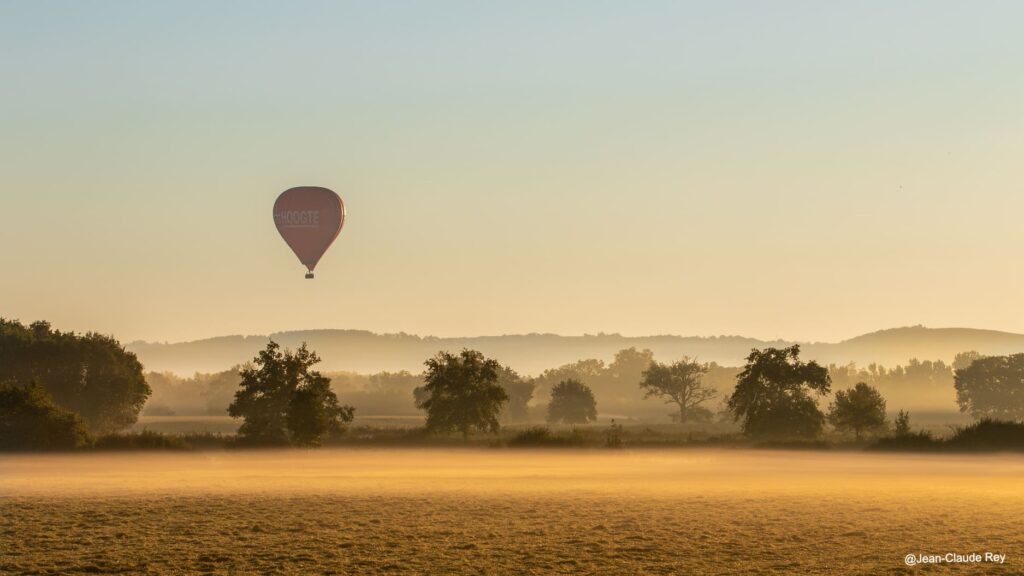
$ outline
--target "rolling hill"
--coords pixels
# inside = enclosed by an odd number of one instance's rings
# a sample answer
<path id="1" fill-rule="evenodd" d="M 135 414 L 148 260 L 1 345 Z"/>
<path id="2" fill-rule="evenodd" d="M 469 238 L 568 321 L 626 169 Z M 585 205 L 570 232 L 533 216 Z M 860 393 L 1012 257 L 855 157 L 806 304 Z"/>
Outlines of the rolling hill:
<path id="1" fill-rule="evenodd" d="M 687 337 L 670 335 L 633 337 L 611 334 L 568 336 L 537 334 L 445 338 L 404 334 L 381 334 L 358 330 L 312 330 L 283 332 L 262 336 L 226 336 L 181 343 L 132 342 L 125 347 L 137 354 L 147 370 L 169 371 L 184 375 L 222 370 L 249 360 L 272 338 L 286 347 L 296 347 L 305 342 L 322 357 L 321 370 L 343 370 L 363 373 L 404 370 L 419 372 L 424 360 L 440 350 L 478 349 L 525 374 L 532 374 L 583 358 L 597 358 L 609 361 L 617 350 L 630 347 L 650 348 L 658 359 L 669 360 L 685 355 L 725 365 L 741 365 L 749 349 L 792 344 L 787 341 L 767 341 L 739 336 Z M 1024 334 L 964 328 L 927 328 L 918 326 L 882 330 L 834 343 L 801 343 L 805 357 L 824 363 L 878 363 L 889 366 L 905 363 L 910 358 L 950 361 L 959 351 L 974 350 L 986 354 L 1024 353 Z"/>

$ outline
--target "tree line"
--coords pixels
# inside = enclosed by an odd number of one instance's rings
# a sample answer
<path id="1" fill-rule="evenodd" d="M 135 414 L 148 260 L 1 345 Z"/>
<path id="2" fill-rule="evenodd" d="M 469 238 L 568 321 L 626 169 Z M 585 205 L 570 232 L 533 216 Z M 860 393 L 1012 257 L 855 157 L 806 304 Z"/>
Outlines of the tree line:
<path id="1" fill-rule="evenodd" d="M 839 432 L 852 434 L 857 440 L 889 430 L 885 400 L 878 390 L 863 381 L 837 392 L 825 413 L 818 402 L 831 392 L 832 380 L 828 369 L 813 361 L 802 361 L 798 344 L 787 348 L 753 349 L 736 378 L 735 388 L 725 401 L 729 416 L 738 423 L 745 437 L 772 440 L 810 440 L 821 436 L 827 421 Z M 465 437 L 475 433 L 497 433 L 501 427 L 500 416 L 512 398 L 502 381 L 515 373 L 478 351 L 465 349 L 458 353 L 440 352 L 425 362 L 424 385 L 413 390 L 417 407 L 426 412 L 426 431 L 434 433 L 457 433 Z M 295 433 L 287 424 L 295 392 L 311 382 L 321 383 L 325 378 L 307 368 L 318 360 L 304 348 L 281 355 L 273 341 L 255 360 L 256 367 L 244 370 L 242 388 L 231 407 L 231 415 L 246 419 L 239 433 L 244 437 L 261 438 L 267 422 L 276 421 L 280 440 Z M 966 367 L 956 370 L 955 385 L 960 408 L 978 418 L 1024 419 L 1024 353 L 1010 356 L 974 358 Z M 719 393 L 703 379 L 711 367 L 686 357 L 665 365 L 652 360 L 636 382 L 648 398 L 655 397 L 675 406 L 681 423 Z M 569 376 L 551 387 L 547 418 L 549 423 L 584 424 L 597 419 L 597 402 L 591 387 Z M 318 433 L 341 430 L 351 419 L 355 408 L 339 405 L 328 387 L 320 385 L 317 401 L 305 406 L 306 421 L 324 422 Z M 910 434 L 909 413 L 900 411 L 892 425 L 896 434 Z"/>
<path id="2" fill-rule="evenodd" d="M 936 387 L 949 387 L 948 374 L 960 409 L 974 417 L 1013 421 L 1024 419 L 1024 354 L 988 357 L 971 351 L 957 356 L 952 364 L 912 361 L 904 368 L 825 366 L 801 360 L 799 346 L 753 350 L 742 367 L 732 368 L 685 358 L 669 363 L 656 362 L 650 350 L 623 349 L 607 364 L 599 360 L 582 360 L 527 378 L 477 351 L 441 352 L 425 361 L 423 374 L 383 373 L 362 378 L 425 412 L 427 430 L 434 433 L 494 433 L 504 424 L 528 420 L 538 403 L 545 407 L 544 419 L 553 424 L 581 425 L 597 420 L 599 398 L 620 399 L 630 387 L 646 400 L 657 399 L 670 406 L 675 422 L 706 421 L 716 415 L 709 406 L 712 401 L 722 402 L 717 417 L 735 421 L 748 438 L 816 438 L 828 424 L 859 439 L 888 429 L 909 430 L 909 415 L 902 410 L 891 424 L 886 420 L 886 401 L 877 386 L 896 380 L 929 378 Z M 108 434 L 134 424 L 151 391 L 139 360 L 110 336 L 56 331 L 45 321 L 26 325 L 0 318 L 0 447 L 9 449 L 34 443 L 44 447 L 75 447 L 87 442 L 90 435 Z M 240 441 L 253 444 L 314 446 L 346 429 L 355 416 L 354 404 L 341 401 L 332 386 L 332 377 L 314 370 L 319 357 L 304 345 L 291 352 L 271 341 L 250 363 L 216 375 L 196 375 L 193 380 L 207 383 L 209 394 L 205 400 L 241 420 Z M 843 384 L 825 407 L 834 385 Z"/>

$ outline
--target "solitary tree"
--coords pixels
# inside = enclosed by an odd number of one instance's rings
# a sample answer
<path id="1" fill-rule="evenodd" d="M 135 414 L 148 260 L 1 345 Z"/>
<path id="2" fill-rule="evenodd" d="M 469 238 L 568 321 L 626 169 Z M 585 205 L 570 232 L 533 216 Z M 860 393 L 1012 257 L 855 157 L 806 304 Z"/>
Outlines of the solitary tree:
<path id="1" fill-rule="evenodd" d="M 318 445 L 325 434 L 339 431 L 354 418 L 354 408 L 340 405 L 336 396 L 329 386 L 330 380 L 310 368 L 321 360 L 303 344 L 297 351 L 283 350 L 272 340 L 257 356 L 253 362 L 240 370 L 241 384 L 228 411 L 231 416 L 245 418 L 238 432 L 242 438 L 253 444 L 292 444 L 310 446 Z"/>
<path id="2" fill-rule="evenodd" d="M 501 366 L 497 361 L 486 358 L 481 352 L 465 349 L 457 355 L 442 351 L 426 361 L 425 385 L 416 392 L 419 407 L 427 412 L 427 430 L 434 432 L 460 432 L 465 439 L 473 430 L 495 432 L 500 429 L 498 416 L 503 404 L 508 401 L 508 395 L 498 383 Z"/>
<path id="3" fill-rule="evenodd" d="M 886 424 L 886 402 L 878 391 L 865 383 L 859 382 L 851 389 L 837 391 L 828 415 L 829 422 L 839 431 L 853 431 L 858 442 L 865 432 L 877 432 L 883 430 Z"/>
<path id="4" fill-rule="evenodd" d="M 647 370 L 643 372 L 639 386 L 645 390 L 645 399 L 654 396 L 662 398 L 666 403 L 678 405 L 679 421 L 683 423 L 687 422 L 701 403 L 716 396 L 716 390 L 705 386 L 702 380 L 709 367 L 685 357 L 678 361 L 667 365 L 652 361 Z"/>
<path id="5" fill-rule="evenodd" d="M 143 374 L 142 366 L 134 354 L 125 350 L 118 341 L 111 337 L 93 333 L 79 334 L 52 329 L 49 323 L 41 321 L 25 326 L 18 322 L 0 319 L 0 381 L 26 386 L 35 381 L 50 396 L 56 405 L 78 414 L 90 430 L 99 433 L 112 432 L 133 424 L 151 392 Z"/>
<path id="6" fill-rule="evenodd" d="M 803 362 L 799 360 L 799 345 L 783 349 L 769 348 L 762 350 L 753 349 L 743 370 L 737 377 L 737 386 L 727 404 L 735 420 L 742 420 L 742 429 L 747 436 L 766 438 L 814 438 L 822 432 L 824 416 L 809 393 L 828 394 L 830 386 L 830 380 L 827 370 L 815 362 Z"/>
<path id="7" fill-rule="evenodd" d="M 552 424 L 562 422 L 573 425 L 578 424 L 584 424 L 596 420 L 597 416 L 595 397 L 591 389 L 587 386 L 578 381 L 570 379 L 558 383 L 552 390 L 547 419 Z"/>
<path id="8" fill-rule="evenodd" d="M 89 439 L 86 429 L 78 416 L 55 405 L 49 395 L 40 387 L 34 383 L 27 386 L 7 383 L 0 385 L 0 450 L 6 451 L 37 450 L 65 450 L 78 448 L 88 443 Z"/>
<path id="9" fill-rule="evenodd" d="M 910 413 L 904 410 L 900 410 L 894 420 L 894 435 L 898 437 L 907 436 L 911 434 Z"/>
<path id="10" fill-rule="evenodd" d="M 977 419 L 988 418 L 999 420 L 1017 420 L 1024 419 L 1024 353 L 1005 356 L 982 357 L 975 360 L 967 367 L 956 370 L 954 381 L 958 403 L 962 412 L 968 412 Z"/>

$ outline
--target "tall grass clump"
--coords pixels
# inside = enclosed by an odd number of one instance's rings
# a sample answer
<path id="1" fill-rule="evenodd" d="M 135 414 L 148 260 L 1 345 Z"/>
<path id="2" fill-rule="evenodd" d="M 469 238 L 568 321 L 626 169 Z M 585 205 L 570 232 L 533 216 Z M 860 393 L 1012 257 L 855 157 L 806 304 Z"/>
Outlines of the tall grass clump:
<path id="1" fill-rule="evenodd" d="M 164 434 L 147 430 L 133 433 L 115 433 L 97 437 L 93 445 L 96 450 L 186 450 L 191 447 L 179 436 Z"/>
<path id="2" fill-rule="evenodd" d="M 566 436 L 554 434 L 549 428 L 541 426 L 532 427 L 518 433 L 507 442 L 510 447 L 565 447 L 578 446 L 583 443 L 582 437 L 574 431 Z"/>

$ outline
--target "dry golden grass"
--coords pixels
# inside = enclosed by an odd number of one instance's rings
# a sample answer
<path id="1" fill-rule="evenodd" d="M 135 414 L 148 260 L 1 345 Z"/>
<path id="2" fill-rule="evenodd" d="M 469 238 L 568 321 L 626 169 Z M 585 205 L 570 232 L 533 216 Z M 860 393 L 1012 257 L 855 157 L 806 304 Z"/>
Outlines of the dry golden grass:
<path id="1" fill-rule="evenodd" d="M 0 471 L 0 571 L 14 573 L 261 573 L 578 574 L 742 574 L 1021 573 L 1024 568 L 1024 459 L 1017 457 L 902 456 L 837 453 L 686 450 L 674 451 L 532 451 L 348 450 L 1 457 Z M 1007 564 L 905 567 L 905 554 L 952 552 L 1004 552 Z"/>

